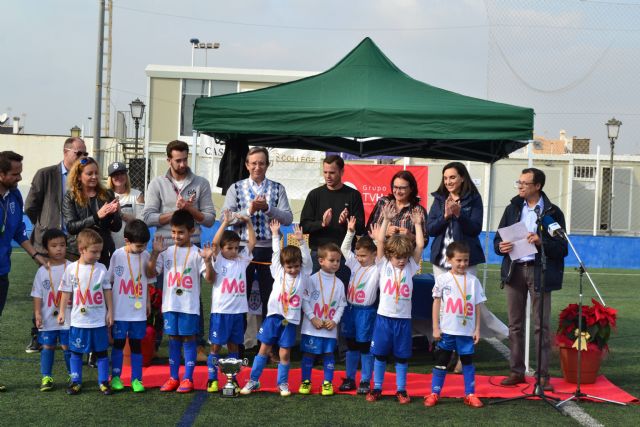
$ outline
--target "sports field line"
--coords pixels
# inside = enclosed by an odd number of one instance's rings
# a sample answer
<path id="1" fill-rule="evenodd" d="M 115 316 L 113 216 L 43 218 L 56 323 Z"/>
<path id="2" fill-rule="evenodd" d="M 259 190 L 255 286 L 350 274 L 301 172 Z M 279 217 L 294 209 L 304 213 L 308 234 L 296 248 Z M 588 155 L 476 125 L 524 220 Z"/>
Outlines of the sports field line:
<path id="1" fill-rule="evenodd" d="M 185 410 L 181 418 L 176 426 L 179 427 L 191 427 L 194 423 L 199 414 L 200 410 L 207 399 L 207 391 L 197 391 L 188 407 Z"/>

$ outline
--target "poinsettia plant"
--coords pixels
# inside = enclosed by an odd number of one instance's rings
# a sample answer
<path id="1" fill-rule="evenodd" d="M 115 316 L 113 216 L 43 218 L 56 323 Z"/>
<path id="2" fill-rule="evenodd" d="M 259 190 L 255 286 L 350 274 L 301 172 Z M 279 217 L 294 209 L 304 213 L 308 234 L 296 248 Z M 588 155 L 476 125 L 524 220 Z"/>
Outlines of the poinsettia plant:
<path id="1" fill-rule="evenodd" d="M 612 330 L 616 327 L 617 314 L 617 310 L 603 305 L 593 298 L 591 306 L 582 305 L 582 334 L 578 329 L 578 304 L 570 304 L 560 312 L 558 329 L 556 335 L 556 343 L 561 346 L 577 348 L 577 339 L 583 339 L 581 346 L 584 347 L 585 341 L 587 351 L 596 349 L 608 351 L 608 342 L 610 338 Z"/>

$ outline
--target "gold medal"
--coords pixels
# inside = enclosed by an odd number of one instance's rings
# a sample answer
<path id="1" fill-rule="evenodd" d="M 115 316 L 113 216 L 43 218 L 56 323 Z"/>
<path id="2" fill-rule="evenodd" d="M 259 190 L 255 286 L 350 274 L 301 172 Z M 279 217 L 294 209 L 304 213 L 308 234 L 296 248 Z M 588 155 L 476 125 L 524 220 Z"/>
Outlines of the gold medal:
<path id="1" fill-rule="evenodd" d="M 140 301 L 136 301 L 134 305 L 135 309 L 141 309 L 142 307 L 142 303 Z"/>
<path id="2" fill-rule="evenodd" d="M 181 296 L 183 294 L 183 290 L 179 288 L 177 289 L 176 290 L 176 294 L 177 296 Z"/>
<path id="3" fill-rule="evenodd" d="M 465 326 L 466 326 L 467 322 L 466 318 L 462 320 L 462 325 Z"/>
<path id="4" fill-rule="evenodd" d="M 283 319 L 281 323 L 282 325 L 286 327 L 288 324 L 289 323 L 287 319 Z"/>
<path id="5" fill-rule="evenodd" d="M 84 315 L 86 315 L 87 311 L 85 307 L 81 307 L 80 309 L 80 313 Z"/>
<path id="6" fill-rule="evenodd" d="M 463 315 L 462 326 L 466 326 L 467 322 L 467 294 L 467 281 L 466 272 L 464 275 L 464 289 L 461 287 L 454 273 L 450 271 L 450 272 L 463 299 Z"/>

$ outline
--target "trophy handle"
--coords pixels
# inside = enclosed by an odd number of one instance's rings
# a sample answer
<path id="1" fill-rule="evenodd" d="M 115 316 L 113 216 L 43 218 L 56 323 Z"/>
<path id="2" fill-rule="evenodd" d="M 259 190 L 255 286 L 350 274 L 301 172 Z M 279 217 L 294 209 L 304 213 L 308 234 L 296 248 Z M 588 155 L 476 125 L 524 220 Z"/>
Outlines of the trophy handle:
<path id="1" fill-rule="evenodd" d="M 248 366 L 249 362 L 247 358 L 243 358 L 245 359 L 242 359 L 242 366 Z"/>

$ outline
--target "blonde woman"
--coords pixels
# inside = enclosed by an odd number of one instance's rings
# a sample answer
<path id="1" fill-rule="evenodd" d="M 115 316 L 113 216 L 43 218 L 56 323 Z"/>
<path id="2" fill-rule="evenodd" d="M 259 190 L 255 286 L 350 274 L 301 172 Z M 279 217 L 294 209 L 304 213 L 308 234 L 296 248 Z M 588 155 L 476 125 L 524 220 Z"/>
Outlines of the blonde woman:
<path id="1" fill-rule="evenodd" d="M 98 232 L 104 241 L 102 252 L 99 261 L 108 268 L 111 255 L 116 249 L 110 232 L 120 231 L 122 224 L 119 203 L 112 191 L 105 188 L 101 182 L 98 165 L 92 157 L 86 157 L 75 162 L 68 173 L 67 191 L 63 200 L 63 215 L 68 234 L 68 243 L 67 250 L 68 258 L 74 260 L 79 257 L 76 239 L 82 229 L 91 228 Z"/>
<path id="2" fill-rule="evenodd" d="M 128 223 L 136 219 L 141 218 L 142 211 L 144 207 L 144 196 L 139 190 L 131 188 L 131 183 L 127 173 L 128 171 L 126 165 L 121 162 L 112 162 L 108 168 L 108 175 L 107 186 L 115 193 L 115 197 L 119 200 L 121 216 L 123 223 L 121 230 L 117 232 L 112 232 L 112 237 L 114 241 L 116 249 L 124 246 L 124 226 Z"/>

